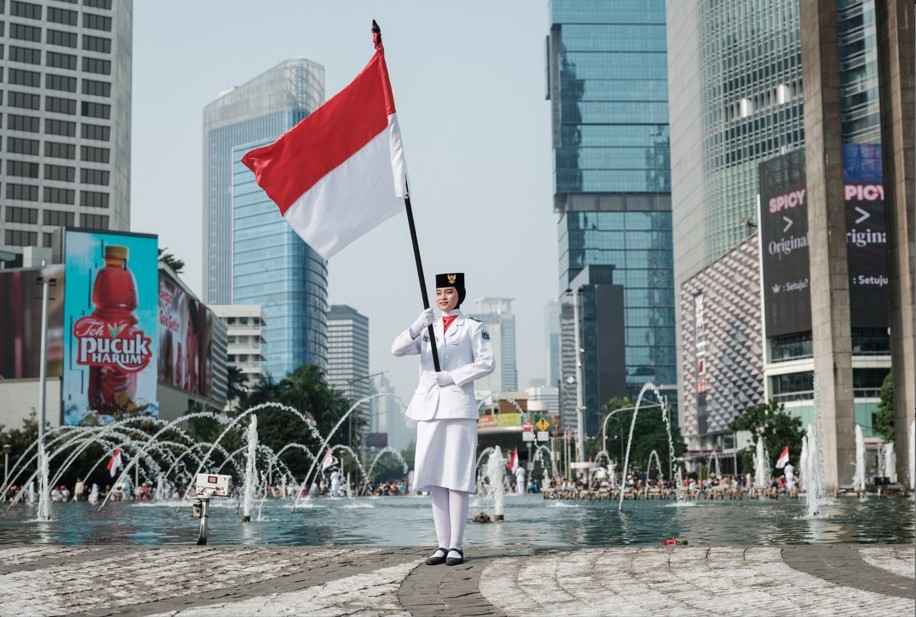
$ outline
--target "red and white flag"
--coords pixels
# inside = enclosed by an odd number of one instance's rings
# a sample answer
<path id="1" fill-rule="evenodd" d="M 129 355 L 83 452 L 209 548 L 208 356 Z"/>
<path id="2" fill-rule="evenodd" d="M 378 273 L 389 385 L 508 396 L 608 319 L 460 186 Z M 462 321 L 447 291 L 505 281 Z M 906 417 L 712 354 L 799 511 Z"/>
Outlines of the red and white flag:
<path id="1" fill-rule="evenodd" d="M 400 132 L 380 34 L 375 37 L 376 51 L 369 63 L 349 85 L 269 146 L 250 151 L 241 160 L 254 173 L 258 184 L 276 204 L 284 217 L 300 237 L 326 260 L 353 241 L 400 211 L 407 196 L 407 174 Z"/>
<path id="2" fill-rule="evenodd" d="M 120 448 L 116 448 L 113 452 L 111 457 L 107 465 L 107 467 L 112 478 L 116 475 L 118 469 L 123 466 L 121 456 L 121 452 Z"/>
<path id="3" fill-rule="evenodd" d="M 510 456 L 508 462 L 507 460 L 507 465 L 512 472 L 516 470 L 518 466 L 518 452 L 516 447 Z"/>
<path id="4" fill-rule="evenodd" d="M 332 455 L 330 447 L 328 447 L 322 461 L 321 467 L 322 471 L 323 471 L 334 464 L 335 460 Z"/>
<path id="5" fill-rule="evenodd" d="M 786 445 L 783 450 L 779 456 L 776 462 L 776 468 L 779 469 L 784 468 L 789 461 L 789 449 Z"/>

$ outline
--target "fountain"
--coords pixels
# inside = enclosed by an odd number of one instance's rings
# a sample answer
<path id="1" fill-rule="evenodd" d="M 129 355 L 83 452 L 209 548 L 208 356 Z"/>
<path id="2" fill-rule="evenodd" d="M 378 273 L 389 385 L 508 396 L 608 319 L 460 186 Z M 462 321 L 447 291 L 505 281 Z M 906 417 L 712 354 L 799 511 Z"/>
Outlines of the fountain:
<path id="1" fill-rule="evenodd" d="M 816 431 L 814 424 L 809 424 L 806 435 L 807 455 L 805 458 L 805 467 L 803 473 L 806 492 L 806 497 L 807 513 L 809 517 L 817 516 L 820 512 L 823 493 L 823 489 L 821 481 Z"/>
<path id="2" fill-rule="evenodd" d="M 256 474 L 255 464 L 256 460 L 258 438 L 257 433 L 257 414 L 251 414 L 249 427 L 247 431 L 247 455 L 243 489 L 243 513 L 241 518 L 242 522 L 251 522 L 251 507 L 255 492 Z"/>
<path id="3" fill-rule="evenodd" d="M 908 464 L 910 488 L 916 498 L 916 420 L 911 422 L 909 429 L 909 457 Z"/>
<path id="4" fill-rule="evenodd" d="M 493 496 L 494 510 L 494 520 L 499 521 L 504 520 L 504 479 L 507 460 L 503 456 L 499 446 L 495 446 L 487 461 L 486 470 L 486 475 L 489 480 L 489 493 Z"/>
<path id="5" fill-rule="evenodd" d="M 649 483 L 651 478 L 652 462 L 654 457 L 656 464 L 656 468 L 660 476 L 662 475 L 661 465 L 659 457 L 657 451 L 653 449 L 650 453 L 647 464 L 646 471 L 646 481 L 645 490 L 648 495 Z"/>
<path id="6" fill-rule="evenodd" d="M 372 462 L 366 475 L 362 490 L 360 494 L 365 494 L 370 482 L 373 477 L 372 473 L 379 459 L 386 454 L 390 454 L 396 458 L 401 464 L 403 473 L 406 476 L 409 470 L 406 462 L 397 450 L 388 446 L 386 446 L 377 453 Z"/>
<path id="7" fill-rule="evenodd" d="M 883 459 L 883 466 L 882 475 L 889 483 L 894 484 L 896 483 L 896 455 L 893 441 L 884 444 L 882 449 L 884 454 Z"/>
<path id="8" fill-rule="evenodd" d="M 754 461 L 755 473 L 755 477 L 754 484 L 755 488 L 767 488 L 770 484 L 770 476 L 769 457 L 764 444 L 762 434 L 757 439 L 755 457 Z"/>
<path id="9" fill-rule="evenodd" d="M 865 485 L 865 447 L 863 434 L 861 426 L 856 423 L 855 430 L 855 471 L 853 479 L 853 490 L 864 497 Z"/>

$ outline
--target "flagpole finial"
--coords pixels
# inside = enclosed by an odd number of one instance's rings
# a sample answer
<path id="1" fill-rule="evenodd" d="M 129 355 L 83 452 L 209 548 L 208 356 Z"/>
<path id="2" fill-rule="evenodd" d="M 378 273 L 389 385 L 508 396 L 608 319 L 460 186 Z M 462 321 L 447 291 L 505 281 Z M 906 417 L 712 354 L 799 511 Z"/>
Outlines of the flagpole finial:
<path id="1" fill-rule="evenodd" d="M 375 20 L 373 18 L 372 22 L 372 26 L 371 30 L 373 38 L 373 44 L 376 49 L 380 48 L 382 45 L 382 39 L 381 32 L 380 28 Z"/>

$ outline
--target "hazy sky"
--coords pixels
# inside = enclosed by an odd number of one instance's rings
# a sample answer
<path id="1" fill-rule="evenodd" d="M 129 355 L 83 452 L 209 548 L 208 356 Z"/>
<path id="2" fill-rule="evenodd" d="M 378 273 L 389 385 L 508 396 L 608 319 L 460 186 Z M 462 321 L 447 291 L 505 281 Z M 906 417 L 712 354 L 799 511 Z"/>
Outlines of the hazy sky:
<path id="1" fill-rule="evenodd" d="M 433 275 L 442 271 L 465 271 L 469 296 L 461 309 L 473 313 L 476 298 L 491 296 L 515 298 L 519 387 L 546 375 L 545 304 L 557 295 L 557 232 L 552 197 L 549 102 L 545 100 L 545 38 L 548 27 L 547 0 L 382 1 L 338 2 L 207 0 L 139 0 L 134 5 L 132 176 L 132 231 L 159 234 L 159 245 L 186 262 L 183 280 L 202 298 L 202 109 L 222 91 L 243 84 L 288 58 L 305 56 L 326 68 L 326 99 L 339 91 L 354 78 L 372 56 L 370 28 L 373 17 L 380 24 L 405 148 L 413 209 L 430 299 L 434 297 Z M 390 344 L 398 333 L 410 325 L 423 307 L 405 214 L 399 214 L 349 246 L 329 261 L 329 303 L 350 305 L 370 319 L 370 372 L 386 371 L 399 396 L 408 400 L 417 383 L 418 359 L 391 357 Z"/>

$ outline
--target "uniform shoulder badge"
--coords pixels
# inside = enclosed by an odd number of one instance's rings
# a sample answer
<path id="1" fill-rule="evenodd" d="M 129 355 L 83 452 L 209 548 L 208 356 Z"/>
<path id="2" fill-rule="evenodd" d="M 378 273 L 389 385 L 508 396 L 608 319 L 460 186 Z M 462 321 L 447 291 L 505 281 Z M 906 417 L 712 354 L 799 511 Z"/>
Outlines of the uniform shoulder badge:
<path id="1" fill-rule="evenodd" d="M 422 337 L 423 342 L 429 342 L 429 338 L 428 335 L 424 334 Z"/>
<path id="2" fill-rule="evenodd" d="M 490 337 L 487 331 L 483 329 L 481 335 L 484 340 L 490 340 Z"/>
<path id="3" fill-rule="evenodd" d="M 468 319 L 480 323 L 482 323 L 481 320 L 480 320 L 473 316 L 468 316 Z"/>

